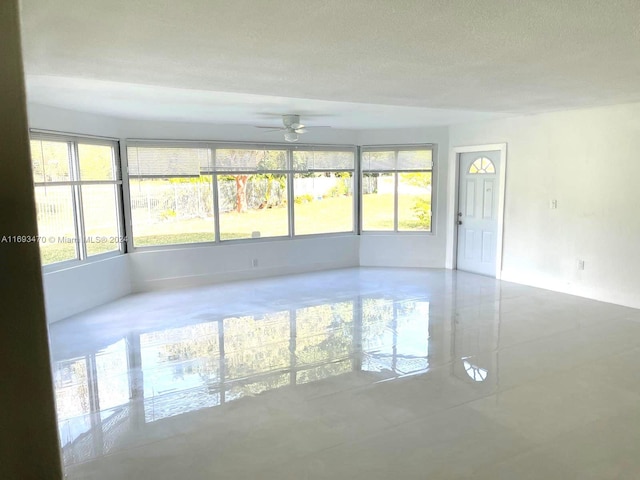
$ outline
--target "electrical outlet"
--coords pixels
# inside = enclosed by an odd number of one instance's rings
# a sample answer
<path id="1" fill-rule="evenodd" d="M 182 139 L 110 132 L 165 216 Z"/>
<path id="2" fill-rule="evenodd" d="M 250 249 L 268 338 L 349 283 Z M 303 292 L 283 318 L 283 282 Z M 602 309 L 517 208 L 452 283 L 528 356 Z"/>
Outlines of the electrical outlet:
<path id="1" fill-rule="evenodd" d="M 558 201 L 556 199 L 552 199 L 550 202 L 550 208 L 553 209 L 557 209 L 558 207 Z"/>
<path id="2" fill-rule="evenodd" d="M 580 270 L 584 270 L 585 268 L 585 264 L 584 260 L 580 259 L 578 259 L 577 262 L 577 269 Z"/>
<path id="3" fill-rule="evenodd" d="M 259 259 L 256 258 L 252 259 L 252 267 L 258 267 L 258 260 Z"/>

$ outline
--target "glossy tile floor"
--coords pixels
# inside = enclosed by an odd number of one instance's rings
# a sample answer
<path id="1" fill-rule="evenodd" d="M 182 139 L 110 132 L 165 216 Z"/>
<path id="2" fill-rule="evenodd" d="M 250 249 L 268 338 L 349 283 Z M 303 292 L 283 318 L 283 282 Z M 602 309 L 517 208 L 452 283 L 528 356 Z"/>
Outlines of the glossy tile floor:
<path id="1" fill-rule="evenodd" d="M 640 311 L 459 272 L 361 268 L 318 273 L 132 296 L 52 325 L 51 336 L 60 435 L 67 478 L 76 479 L 632 479 L 640 478 Z"/>

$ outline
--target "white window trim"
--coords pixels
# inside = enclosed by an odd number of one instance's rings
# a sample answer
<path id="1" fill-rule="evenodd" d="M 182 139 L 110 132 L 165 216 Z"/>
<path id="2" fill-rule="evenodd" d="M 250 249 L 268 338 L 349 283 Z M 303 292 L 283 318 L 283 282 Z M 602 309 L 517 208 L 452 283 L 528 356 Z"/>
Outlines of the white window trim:
<path id="1" fill-rule="evenodd" d="M 290 144 L 285 143 L 208 141 L 161 140 L 139 139 L 126 139 L 121 145 L 122 174 L 124 195 L 125 226 L 127 233 L 127 252 L 194 248 L 221 245 L 232 245 L 262 242 L 294 240 L 309 238 L 357 235 L 358 219 L 357 208 L 359 201 L 358 175 L 359 161 L 358 149 L 356 145 Z M 215 241 L 205 242 L 142 246 L 135 246 L 134 242 L 130 195 L 129 173 L 127 151 L 128 147 L 201 148 L 209 148 L 215 163 L 215 149 L 260 149 L 283 150 L 287 152 L 287 168 L 280 170 L 243 171 L 216 169 L 215 164 L 212 175 L 213 189 Z M 353 178 L 352 213 L 352 230 L 344 232 L 333 232 L 299 235 L 295 235 L 295 214 L 293 180 L 295 174 L 305 173 L 305 170 L 293 169 L 293 151 L 315 151 L 327 152 L 349 152 L 354 154 L 354 165 L 352 169 L 328 169 L 321 172 L 350 172 Z M 289 230 L 287 235 L 268 237 L 221 240 L 217 185 L 218 175 L 236 175 L 244 173 L 249 175 L 270 173 L 287 175 L 287 213 Z"/>
<path id="2" fill-rule="evenodd" d="M 123 182 L 120 155 L 120 142 L 116 138 L 57 132 L 48 130 L 30 129 L 30 140 L 51 141 L 70 144 L 72 149 L 70 172 L 72 179 L 67 181 L 55 182 L 34 182 L 34 187 L 49 186 L 73 186 L 73 219 L 76 238 L 85 239 L 85 222 L 82 207 L 81 191 L 83 185 L 115 185 L 116 189 L 116 208 L 117 236 L 122 238 L 125 234 L 123 211 Z M 113 147 L 115 180 L 81 180 L 79 174 L 78 144 L 108 146 Z M 78 258 L 61 261 L 41 266 L 43 273 L 50 273 L 100 261 L 126 253 L 126 246 L 124 242 L 120 243 L 117 250 L 91 255 L 87 255 L 86 242 L 83 240 L 77 244 L 77 252 Z"/>
<path id="3" fill-rule="evenodd" d="M 348 145 L 297 144 L 262 142 L 244 142 L 188 140 L 124 139 L 31 129 L 32 139 L 73 142 L 77 151 L 77 143 L 110 145 L 114 146 L 119 177 L 114 183 L 120 186 L 118 193 L 119 208 L 117 212 L 119 235 L 126 237 L 126 244 L 121 246 L 119 250 L 86 257 L 81 260 L 77 259 L 54 263 L 43 267 L 45 273 L 65 269 L 84 264 L 102 260 L 128 252 L 209 247 L 219 245 L 233 245 L 266 242 L 361 235 L 408 235 L 433 236 L 437 234 L 438 154 L 438 145 L 433 143 L 369 145 L 362 146 Z M 269 171 L 243 171 L 216 170 L 212 173 L 213 189 L 215 241 L 195 243 L 184 243 L 135 247 L 133 243 L 133 235 L 127 147 L 143 147 L 208 148 L 214 156 L 216 149 L 279 149 L 287 151 L 287 166 L 285 170 Z M 362 153 L 368 151 L 411 150 L 428 149 L 432 151 L 432 169 L 405 170 L 408 172 L 432 172 L 431 193 L 431 227 L 429 231 L 408 231 L 398 230 L 397 205 L 398 190 L 397 186 L 399 169 L 390 171 L 395 174 L 396 187 L 394 193 L 394 230 L 363 230 L 362 223 L 363 219 L 361 191 L 363 174 Z M 293 184 L 294 175 L 306 171 L 293 169 L 293 151 L 324 151 L 351 152 L 354 156 L 354 169 L 330 169 L 317 171 L 350 172 L 353 178 L 352 197 L 352 215 L 353 223 L 351 231 L 295 235 L 295 206 L 293 200 L 295 196 Z M 287 192 L 288 198 L 287 213 L 289 229 L 288 235 L 273 237 L 252 238 L 225 240 L 220 240 L 220 217 L 218 209 L 217 175 L 234 175 L 240 173 L 252 174 L 271 173 L 287 175 Z M 77 181 L 66 182 L 71 185 L 96 184 L 114 184 L 110 181 Z M 75 215 L 74 222 L 79 218 L 80 213 Z"/>
<path id="4" fill-rule="evenodd" d="M 377 145 L 364 145 L 359 147 L 360 151 L 358 159 L 359 167 L 359 177 L 361 183 L 365 172 L 362 163 L 362 153 L 369 152 L 395 151 L 396 157 L 399 150 L 409 151 L 412 150 L 431 150 L 432 154 L 431 169 L 401 170 L 371 170 L 370 173 L 395 173 L 394 202 L 394 230 L 364 230 L 363 223 L 364 218 L 361 198 L 359 209 L 359 229 L 360 235 L 367 236 L 373 235 L 380 236 L 394 236 L 398 235 L 417 236 L 436 236 L 437 214 L 436 202 L 437 196 L 437 169 L 438 148 L 437 144 L 427 143 L 424 144 L 399 144 Z M 413 231 L 405 230 L 398 230 L 398 173 L 414 173 L 418 172 L 431 172 L 432 176 L 431 183 L 431 219 L 430 230 L 417 230 Z"/>

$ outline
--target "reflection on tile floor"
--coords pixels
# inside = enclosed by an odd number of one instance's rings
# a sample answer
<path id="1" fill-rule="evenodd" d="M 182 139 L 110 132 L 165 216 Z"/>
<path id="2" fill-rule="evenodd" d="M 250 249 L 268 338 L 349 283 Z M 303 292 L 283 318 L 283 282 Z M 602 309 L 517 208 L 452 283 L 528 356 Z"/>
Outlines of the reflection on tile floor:
<path id="1" fill-rule="evenodd" d="M 411 479 L 640 478 L 640 372 L 635 366 L 640 350 L 640 311 L 459 272 L 430 270 L 361 268 L 135 295 L 52 325 L 50 330 L 61 446 L 68 479 L 346 479 Z"/>

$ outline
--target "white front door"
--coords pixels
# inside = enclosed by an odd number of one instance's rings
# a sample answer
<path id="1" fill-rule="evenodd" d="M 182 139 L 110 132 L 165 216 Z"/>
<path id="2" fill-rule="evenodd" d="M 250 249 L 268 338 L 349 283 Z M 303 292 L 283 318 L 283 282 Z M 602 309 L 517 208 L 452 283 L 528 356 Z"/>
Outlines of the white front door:
<path id="1" fill-rule="evenodd" d="M 457 269 L 496 277 L 496 257 L 498 222 L 498 207 L 500 184 L 500 151 L 495 151 L 463 153 L 459 155 L 459 193 L 458 204 Z"/>

